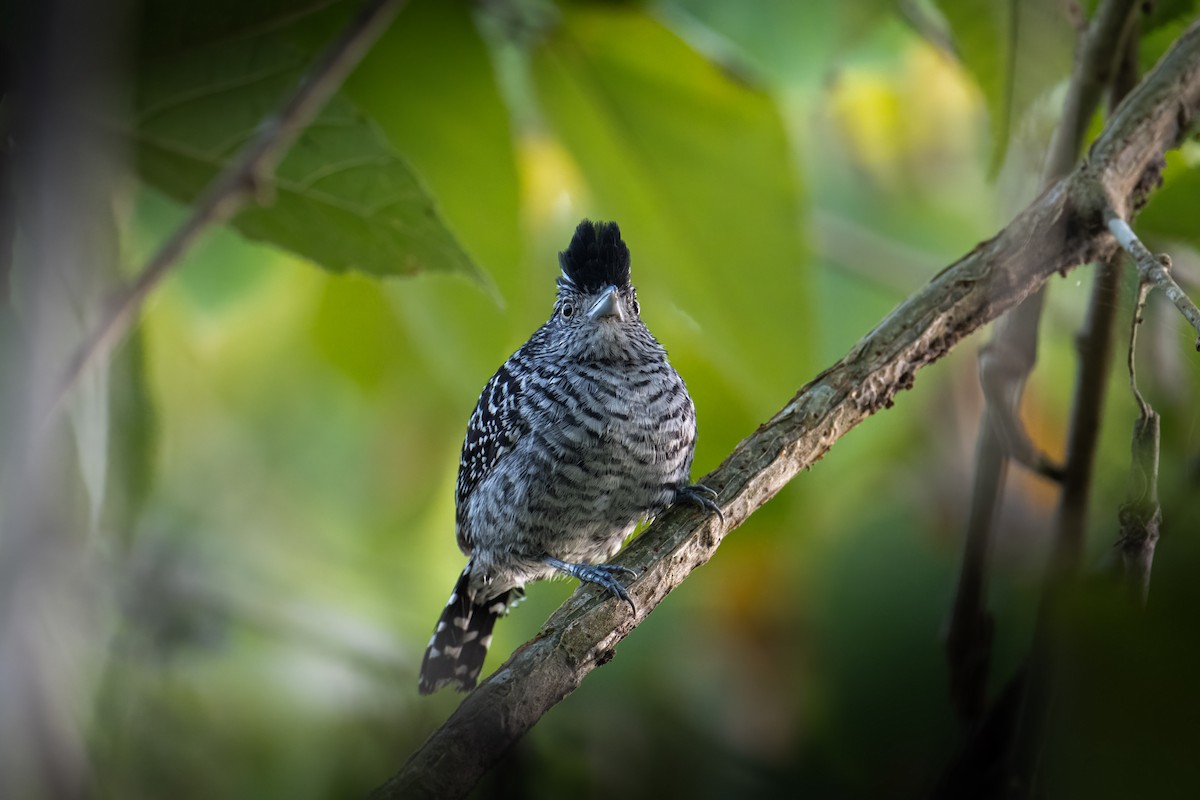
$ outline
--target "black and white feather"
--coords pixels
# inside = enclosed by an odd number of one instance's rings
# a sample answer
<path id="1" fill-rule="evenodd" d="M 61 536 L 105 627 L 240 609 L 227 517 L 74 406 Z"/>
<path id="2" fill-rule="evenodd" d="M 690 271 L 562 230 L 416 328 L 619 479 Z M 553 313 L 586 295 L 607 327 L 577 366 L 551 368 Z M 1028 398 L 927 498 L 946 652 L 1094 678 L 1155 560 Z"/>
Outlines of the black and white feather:
<path id="1" fill-rule="evenodd" d="M 420 690 L 425 694 L 451 684 L 464 691 L 477 684 L 496 619 L 504 614 L 528 582 L 565 574 L 596 584 L 633 605 L 619 578 L 623 568 L 601 564 L 614 555 L 638 523 L 683 498 L 717 509 L 689 480 L 696 433 L 694 408 L 682 379 L 669 364 L 666 353 L 641 320 L 636 292 L 630 281 L 630 254 L 615 223 L 582 221 L 559 261 L 562 271 L 552 315 L 497 371 L 485 386 L 467 426 L 456 488 L 456 533 L 459 547 L 469 558 L 431 638 L 421 669 Z"/>
<path id="2" fill-rule="evenodd" d="M 631 258 L 628 248 L 622 239 L 619 227 L 616 222 L 594 222 L 584 219 L 578 226 L 567 249 L 559 254 L 559 261 L 562 273 L 560 284 L 564 283 L 581 292 L 595 292 L 608 285 L 624 288 L 630 286 L 630 274 Z"/>

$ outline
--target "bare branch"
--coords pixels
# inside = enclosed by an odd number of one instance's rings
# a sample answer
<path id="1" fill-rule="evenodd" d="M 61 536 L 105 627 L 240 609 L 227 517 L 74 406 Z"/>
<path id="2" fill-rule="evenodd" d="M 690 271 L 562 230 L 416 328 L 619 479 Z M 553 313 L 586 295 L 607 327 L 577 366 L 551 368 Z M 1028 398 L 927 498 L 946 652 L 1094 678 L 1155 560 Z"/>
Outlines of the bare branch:
<path id="1" fill-rule="evenodd" d="M 1115 254 L 1099 265 L 1094 278 L 1086 317 L 1077 339 L 1079 353 L 1077 377 L 1073 396 L 1053 556 L 1055 571 L 1063 574 L 1076 571 L 1084 553 L 1088 505 L 1091 492 L 1093 469 L 1109 375 L 1122 270 L 1122 255 Z M 1109 99 L 1110 113 L 1132 91 L 1137 81 L 1138 26 L 1135 22 L 1125 38 L 1113 75 Z"/>
<path id="2" fill-rule="evenodd" d="M 979 356 L 980 383 L 986 400 L 976 451 L 975 480 L 959 579 L 945 639 L 950 672 L 951 696 L 961 719 L 972 723 L 982 711 L 988 671 L 993 623 L 987 612 L 984 593 L 993 524 L 1005 484 L 1009 458 L 1052 480 L 1061 480 L 1062 470 L 1032 444 L 1020 416 L 1020 402 L 1026 381 L 1036 362 L 1038 333 L 1045 297 L 1038 291 L 997 324 L 993 338 Z M 1043 182 L 1047 185 L 1068 173 L 1076 163 L 1087 126 L 1114 71 L 1116 59 L 1136 12 L 1133 0 L 1105 0 L 1081 36 L 1079 52 L 1064 101 L 1063 112 L 1044 165 Z"/>
<path id="3" fill-rule="evenodd" d="M 1055 536 L 1028 660 L 1019 675 L 1019 689 L 1002 694 L 1002 701 L 1018 700 L 1018 711 L 1007 741 L 996 752 L 1003 755 L 1002 772 L 1015 797 L 1038 795 L 1050 707 L 1062 660 L 1061 648 L 1055 636 L 1061 591 L 1078 571 L 1084 552 L 1088 504 L 1101 415 L 1106 390 L 1121 271 L 1121 253 L 1115 250 L 1097 269 L 1085 321 L 1078 337 L 1079 365 L 1072 407 Z M 1127 36 L 1118 55 L 1120 64 L 1114 75 L 1109 104 L 1114 107 L 1132 90 L 1137 78 L 1135 72 L 1137 36 Z"/>
<path id="4" fill-rule="evenodd" d="M 295 140 L 322 109 L 403 6 L 407 0 L 370 0 L 320 57 L 277 113 L 263 123 L 258 133 L 200 195 L 187 219 L 176 229 L 143 268 L 133 283 L 112 303 L 99 324 L 74 353 L 55 392 L 44 423 L 49 424 L 89 364 L 111 351 L 125 336 L 147 295 L 164 278 L 204 231 L 231 218 L 248 202 L 261 198 L 274 170 Z"/>
<path id="5" fill-rule="evenodd" d="M 1130 333 L 1127 357 L 1127 366 L 1130 388 L 1138 407 L 1140 416 L 1148 416 L 1154 411 L 1141 393 L 1137 383 L 1136 372 L 1136 357 L 1137 333 L 1140 326 L 1144 321 L 1144 314 L 1145 306 L 1152 284 L 1143 278 L 1139 283 L 1130 323 Z"/>
<path id="6" fill-rule="evenodd" d="M 477 687 L 395 776 L 375 791 L 374 798 L 464 796 L 488 768 L 549 709 L 573 691 L 592 670 L 613 658 L 615 646 L 695 569 L 708 561 L 724 539 L 800 471 L 812 465 L 854 426 L 892 403 L 897 392 L 911 387 L 917 371 L 948 353 L 960 340 L 1038 290 L 1048 278 L 1082 263 L 1109 257 L 1118 247 L 1104 227 L 1103 212 L 1108 196 L 1129 197 L 1147 171 L 1156 169 L 1163 152 L 1179 143 L 1181 120 L 1200 113 L 1200 26 L 1190 28 L 1130 98 L 1097 143 L 1088 162 L 1047 190 L 997 235 L 936 275 L 926 286 L 902 303 L 844 357 L 805 386 L 773 417 L 735 448 L 722 465 L 701 480 L 718 492 L 725 523 L 690 508 L 670 509 L 624 551 L 622 561 L 642 575 L 629 589 L 640 611 L 633 617 L 622 603 L 609 602 L 587 586 L 578 589 L 550 618 L 538 635 L 518 649 L 493 675 Z"/>
<path id="7" fill-rule="evenodd" d="M 1171 260 L 1166 254 L 1156 257 L 1145 247 L 1127 223 L 1114 212 L 1109 212 L 1106 222 L 1110 231 L 1125 251 L 1133 257 L 1143 280 L 1148 281 L 1159 288 L 1176 307 L 1188 322 L 1200 333 L 1200 311 L 1170 274 Z M 1198 336 L 1196 347 L 1200 352 L 1200 336 Z"/>

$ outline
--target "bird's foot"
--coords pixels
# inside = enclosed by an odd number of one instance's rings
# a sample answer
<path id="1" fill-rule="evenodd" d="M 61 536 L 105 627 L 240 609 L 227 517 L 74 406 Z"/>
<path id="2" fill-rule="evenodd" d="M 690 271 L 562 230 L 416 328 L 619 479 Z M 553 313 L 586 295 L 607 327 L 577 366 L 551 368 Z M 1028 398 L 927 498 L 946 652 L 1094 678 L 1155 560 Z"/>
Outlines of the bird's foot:
<path id="1" fill-rule="evenodd" d="M 547 557 L 545 563 L 583 582 L 595 584 L 604 589 L 611 595 L 628 603 L 633 613 L 637 613 L 636 606 L 617 576 L 626 575 L 631 579 L 638 577 L 635 571 L 625 566 L 613 564 L 601 564 L 597 565 L 570 563 Z"/>
<path id="2" fill-rule="evenodd" d="M 701 507 L 716 514 L 722 523 L 724 523 L 723 511 L 716 501 L 717 492 L 703 484 L 690 484 L 678 488 L 675 497 L 675 503 L 684 502 Z"/>

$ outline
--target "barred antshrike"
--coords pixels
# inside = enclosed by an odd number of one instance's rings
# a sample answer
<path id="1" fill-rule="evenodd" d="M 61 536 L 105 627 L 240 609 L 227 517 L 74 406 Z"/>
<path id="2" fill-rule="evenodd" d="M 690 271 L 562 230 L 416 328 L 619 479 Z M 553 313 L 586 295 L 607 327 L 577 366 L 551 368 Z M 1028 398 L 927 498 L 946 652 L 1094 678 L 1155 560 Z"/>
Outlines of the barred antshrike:
<path id="1" fill-rule="evenodd" d="M 688 483 L 696 436 L 695 409 L 683 381 L 668 362 L 666 353 L 641 320 L 636 292 L 630 281 L 630 255 L 616 224 L 582 221 L 559 261 L 562 270 L 552 316 L 497 371 L 483 390 L 469 422 L 461 456 L 456 491 L 456 530 L 458 545 L 470 557 L 439 620 L 422 662 L 419 689 L 426 694 L 452 683 L 465 692 L 476 685 L 496 621 L 522 593 L 525 583 L 564 574 L 598 585 L 635 608 L 619 576 L 637 577 L 628 567 L 593 563 L 611 558 L 640 521 L 683 499 L 721 513 L 709 488 Z"/>

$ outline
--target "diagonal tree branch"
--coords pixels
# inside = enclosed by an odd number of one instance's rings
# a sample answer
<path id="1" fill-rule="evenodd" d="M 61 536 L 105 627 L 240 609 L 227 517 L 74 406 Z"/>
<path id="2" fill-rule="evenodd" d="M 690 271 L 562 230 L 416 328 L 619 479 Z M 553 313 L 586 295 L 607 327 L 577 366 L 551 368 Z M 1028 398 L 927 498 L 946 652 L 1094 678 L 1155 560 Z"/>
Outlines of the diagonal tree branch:
<path id="1" fill-rule="evenodd" d="M 623 552 L 622 561 L 641 575 L 629 589 L 640 611 L 631 617 L 622 603 L 608 602 L 589 587 L 581 587 L 552 615 L 538 635 L 518 649 L 492 676 L 479 685 L 397 774 L 374 792 L 374 798 L 462 797 L 501 756 L 552 707 L 576 689 L 589 672 L 612 659 L 615 646 L 683 580 L 712 557 L 722 540 L 798 473 L 814 463 L 854 426 L 892 403 L 896 392 L 911 387 L 917 370 L 945 355 L 963 338 L 1038 290 L 1051 276 L 1090 261 L 1109 258 L 1118 246 L 1105 227 L 1104 208 L 1135 208 L 1153 186 L 1165 151 L 1177 146 L 1191 120 L 1200 112 L 1200 23 L 1192 26 L 1117 112 L 1083 164 L 1063 180 L 1051 186 L 1000 233 L 936 275 L 929 284 L 902 303 L 844 357 L 802 388 L 781 410 L 744 441 L 702 482 L 718 491 L 725 522 L 686 507 L 669 510 Z"/>
<path id="2" fill-rule="evenodd" d="M 147 296 L 174 267 L 204 231 L 231 218 L 247 203 L 265 196 L 271 174 L 298 136 L 314 119 L 408 0 L 370 0 L 316 61 L 275 115 L 264 121 L 259 130 L 227 168 L 217 175 L 196 201 L 187 219 L 173 232 L 143 268 L 131 285 L 113 301 L 96 327 L 74 353 L 52 397 L 44 423 L 50 422 L 89 364 L 111 351 L 123 339 Z"/>

